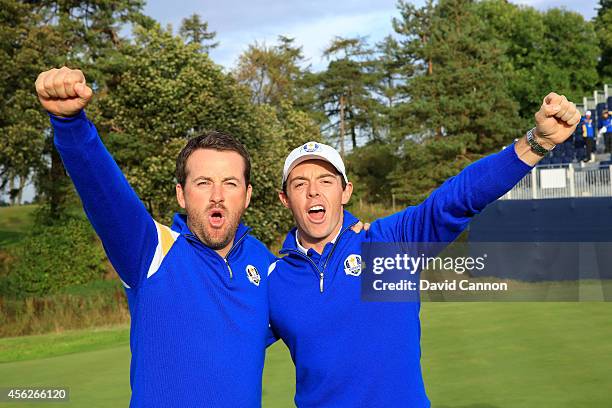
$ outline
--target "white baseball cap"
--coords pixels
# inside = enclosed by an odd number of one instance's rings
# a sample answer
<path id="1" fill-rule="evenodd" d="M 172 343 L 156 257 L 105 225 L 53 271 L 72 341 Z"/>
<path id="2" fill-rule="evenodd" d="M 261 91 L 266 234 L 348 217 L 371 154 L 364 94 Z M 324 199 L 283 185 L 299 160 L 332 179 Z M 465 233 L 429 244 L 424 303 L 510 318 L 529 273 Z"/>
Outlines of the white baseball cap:
<path id="1" fill-rule="evenodd" d="M 299 164 L 307 160 L 311 160 L 315 159 L 327 161 L 341 174 L 345 182 L 348 183 L 348 179 L 346 175 L 345 165 L 339 153 L 333 147 L 319 142 L 311 141 L 294 149 L 287 157 L 284 164 L 282 183 L 283 185 L 285 183 L 291 171 Z"/>

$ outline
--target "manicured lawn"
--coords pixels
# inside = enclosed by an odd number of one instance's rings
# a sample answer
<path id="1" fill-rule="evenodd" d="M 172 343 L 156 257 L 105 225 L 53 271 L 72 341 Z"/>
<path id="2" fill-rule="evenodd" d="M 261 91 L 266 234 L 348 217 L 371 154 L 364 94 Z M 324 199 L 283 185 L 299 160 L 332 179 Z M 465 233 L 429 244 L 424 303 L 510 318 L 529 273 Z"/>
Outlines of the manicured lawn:
<path id="1" fill-rule="evenodd" d="M 426 386 L 434 408 L 554 408 L 571 407 L 612 408 L 612 303 L 584 303 L 424 303 L 422 309 L 423 333 L 423 369 Z M 0 386 L 69 386 L 71 391 L 71 402 L 61 406 L 97 407 L 126 406 L 129 399 L 129 351 L 126 327 L 102 330 L 70 332 L 59 335 L 34 336 L 15 339 L 0 339 L 0 361 L 19 360 L 0 364 Z M 277 342 L 268 352 L 264 376 L 263 407 L 292 407 L 294 373 L 291 360 L 285 346 Z M 351 373 L 346 381 L 368 381 L 357 373 Z M 40 406 L 20 403 L 0 405 L 17 407 Z M 372 356 L 383 364 L 385 356 Z"/>
<path id="2" fill-rule="evenodd" d="M 106 348 L 112 348 L 129 344 L 129 326 L 102 328 L 91 330 L 81 330 L 67 331 L 60 333 L 6 338 L 0 339 L 0 363 L 37 359 L 98 350 Z"/>

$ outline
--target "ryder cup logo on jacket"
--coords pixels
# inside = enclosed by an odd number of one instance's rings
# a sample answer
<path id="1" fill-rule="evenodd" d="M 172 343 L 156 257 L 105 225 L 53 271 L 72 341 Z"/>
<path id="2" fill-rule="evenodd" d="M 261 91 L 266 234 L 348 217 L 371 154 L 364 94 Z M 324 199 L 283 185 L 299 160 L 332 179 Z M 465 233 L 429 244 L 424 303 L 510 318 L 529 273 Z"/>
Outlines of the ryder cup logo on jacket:
<path id="1" fill-rule="evenodd" d="M 246 269 L 246 273 L 248 278 L 250 282 L 257 286 L 259 286 L 260 280 L 260 276 L 258 271 L 255 266 L 249 265 L 247 265 Z"/>
<path id="2" fill-rule="evenodd" d="M 303 147 L 303 149 L 307 152 L 311 153 L 317 151 L 319 148 L 319 144 L 315 142 L 307 142 Z"/>
<path id="3" fill-rule="evenodd" d="M 361 269 L 362 263 L 361 256 L 356 254 L 351 254 L 345 259 L 344 264 L 344 270 L 347 275 L 358 276 L 361 274 Z"/>

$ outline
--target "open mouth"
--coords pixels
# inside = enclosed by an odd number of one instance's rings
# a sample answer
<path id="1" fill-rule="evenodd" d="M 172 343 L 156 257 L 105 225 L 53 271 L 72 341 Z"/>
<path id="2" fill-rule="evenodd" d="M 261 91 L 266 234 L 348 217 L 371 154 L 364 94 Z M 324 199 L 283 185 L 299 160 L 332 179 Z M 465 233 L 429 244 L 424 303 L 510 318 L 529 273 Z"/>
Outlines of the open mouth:
<path id="1" fill-rule="evenodd" d="M 213 228 L 219 228 L 224 224 L 225 218 L 224 213 L 220 210 L 213 210 L 209 212 L 209 222 Z"/>
<path id="2" fill-rule="evenodd" d="M 323 221 L 325 217 L 326 210 L 325 209 L 322 205 L 316 205 L 309 208 L 307 214 L 308 212 L 308 217 L 312 222 L 319 223 Z"/>

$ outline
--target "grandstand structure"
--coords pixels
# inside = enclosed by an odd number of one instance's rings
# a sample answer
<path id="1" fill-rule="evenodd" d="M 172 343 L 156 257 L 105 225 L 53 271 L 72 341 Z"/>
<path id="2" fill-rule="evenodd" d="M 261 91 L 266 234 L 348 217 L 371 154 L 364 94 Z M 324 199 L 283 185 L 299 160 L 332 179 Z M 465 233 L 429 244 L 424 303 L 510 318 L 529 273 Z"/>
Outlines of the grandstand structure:
<path id="1" fill-rule="evenodd" d="M 608 153 L 604 153 L 603 139 L 599 137 L 597 143 L 597 151 L 594 161 L 585 163 L 586 157 L 585 143 L 582 133 L 582 121 L 572 136 L 564 143 L 558 146 L 509 192 L 500 199 L 509 200 L 520 200 L 592 197 L 612 197 L 612 156 Z M 601 128 L 602 111 L 608 109 L 612 112 L 612 85 L 606 84 L 602 90 L 594 90 L 592 98 L 584 96 L 582 104 L 576 104 L 584 119 L 585 112 L 590 109 L 596 130 Z"/>

